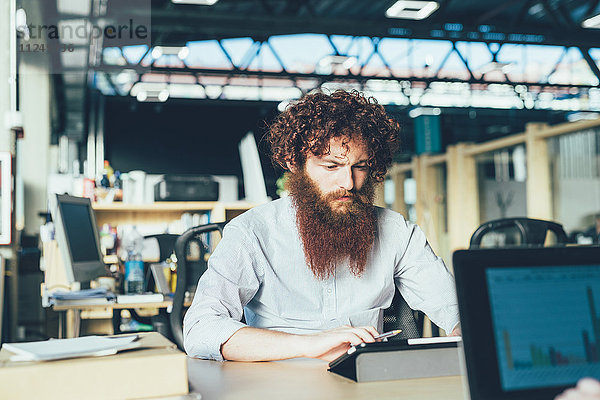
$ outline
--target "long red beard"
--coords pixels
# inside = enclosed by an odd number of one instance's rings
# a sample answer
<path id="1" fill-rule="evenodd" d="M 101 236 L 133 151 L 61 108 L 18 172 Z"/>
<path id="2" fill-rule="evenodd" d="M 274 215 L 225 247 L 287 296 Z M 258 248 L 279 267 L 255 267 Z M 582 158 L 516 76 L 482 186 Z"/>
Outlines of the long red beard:
<path id="1" fill-rule="evenodd" d="M 323 195 L 318 187 L 303 170 L 297 173 L 289 173 L 286 187 L 292 197 L 297 213 L 296 217 L 299 233 L 302 241 L 307 264 L 318 279 L 326 279 L 332 276 L 338 264 L 348 260 L 351 273 L 356 276 L 360 276 L 365 270 L 368 254 L 374 243 L 376 218 L 373 204 L 374 194 L 374 183 L 370 178 L 365 182 L 360 191 L 348 191 L 344 189 Z M 344 202 L 336 200 L 343 196 L 349 196 L 348 200 Z"/>

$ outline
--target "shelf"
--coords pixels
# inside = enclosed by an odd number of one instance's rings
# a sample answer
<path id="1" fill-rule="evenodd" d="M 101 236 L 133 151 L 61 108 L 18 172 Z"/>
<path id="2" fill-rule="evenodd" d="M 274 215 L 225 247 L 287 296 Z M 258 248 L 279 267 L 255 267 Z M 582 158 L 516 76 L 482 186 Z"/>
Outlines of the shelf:
<path id="1" fill-rule="evenodd" d="M 198 213 L 210 212 L 210 218 L 211 222 L 220 222 L 229 220 L 256 206 L 256 204 L 244 201 L 228 202 L 212 202 L 208 201 L 186 202 L 170 202 L 166 201 L 143 204 L 132 204 L 117 202 L 108 204 L 98 203 L 93 203 L 92 206 L 95 212 L 97 224 L 101 226 L 105 224 L 115 225 L 126 224 L 131 224 L 135 225 L 144 224 L 167 224 L 179 219 L 185 213 Z"/>
<path id="2" fill-rule="evenodd" d="M 157 202 L 146 204 L 131 204 L 118 202 L 107 204 L 97 203 L 93 203 L 93 209 L 96 211 L 109 211 L 113 212 L 117 211 L 130 212 L 159 211 L 171 211 L 206 210 L 211 210 L 217 207 L 221 207 L 227 210 L 246 210 L 255 206 L 255 204 L 243 201 L 227 203 L 213 202 L 205 201 L 207 202 Z"/>

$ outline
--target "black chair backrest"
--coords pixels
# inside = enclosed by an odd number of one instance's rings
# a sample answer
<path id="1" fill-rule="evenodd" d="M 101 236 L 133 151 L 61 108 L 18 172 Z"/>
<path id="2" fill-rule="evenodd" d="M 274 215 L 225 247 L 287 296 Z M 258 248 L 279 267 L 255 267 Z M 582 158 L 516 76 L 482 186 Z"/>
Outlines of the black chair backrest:
<path id="1" fill-rule="evenodd" d="M 174 339 L 179 348 L 183 350 L 183 311 L 184 307 L 185 293 L 188 288 L 188 260 L 187 262 L 189 244 L 197 239 L 203 234 L 217 231 L 222 234 L 226 221 L 219 223 L 212 223 L 191 228 L 179 236 L 175 242 L 175 252 L 177 259 L 177 278 L 171 313 L 169 318 L 170 322 L 171 330 Z"/>
<path id="2" fill-rule="evenodd" d="M 548 230 L 555 234 L 557 244 L 567 244 L 567 236 L 562 226 L 556 222 L 520 217 L 516 218 L 506 218 L 487 222 L 481 225 L 473 234 L 470 240 L 470 248 L 480 247 L 484 236 L 491 232 L 497 232 L 509 229 L 516 230 L 520 237 L 520 246 L 544 246 Z"/>
<path id="3" fill-rule="evenodd" d="M 384 310 L 383 323 L 383 332 L 387 332 L 392 330 L 401 329 L 403 331 L 394 338 L 399 339 L 409 339 L 422 337 L 423 333 L 424 314 L 418 311 L 412 310 L 401 295 L 397 288 L 395 288 L 395 293 L 390 307 Z"/>

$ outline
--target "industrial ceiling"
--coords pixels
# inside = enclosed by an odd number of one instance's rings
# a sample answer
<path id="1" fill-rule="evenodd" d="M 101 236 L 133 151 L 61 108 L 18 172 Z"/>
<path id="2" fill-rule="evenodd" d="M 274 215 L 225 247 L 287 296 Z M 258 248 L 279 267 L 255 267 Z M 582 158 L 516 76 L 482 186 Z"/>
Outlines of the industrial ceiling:
<path id="1" fill-rule="evenodd" d="M 151 35 L 142 40 L 123 38 L 115 43 L 102 37 L 71 44 L 63 37 L 60 44 L 70 46 L 53 64 L 60 64 L 55 86 L 61 101 L 59 133 L 82 138 L 82 107 L 94 107 L 94 92 L 114 96 L 128 96 L 141 101 L 162 101 L 179 97 L 203 100 L 290 101 L 315 88 L 356 88 L 376 96 L 382 103 L 408 108 L 421 106 L 466 108 L 473 107 L 531 110 L 600 111 L 599 68 L 600 23 L 594 17 L 600 13 L 600 0 L 460 0 L 405 2 L 405 11 L 414 12 L 411 18 L 392 18 L 389 14 L 396 0 L 220 0 L 211 5 L 198 5 L 204 0 L 139 0 L 126 2 L 113 0 L 53 0 L 44 2 L 45 18 L 58 24 L 78 21 L 100 26 L 126 24 L 132 19 L 146 22 Z M 426 5 L 431 15 L 418 14 Z M 291 62 L 302 56 L 303 63 Z M 308 50 L 298 40 L 308 43 Z"/>

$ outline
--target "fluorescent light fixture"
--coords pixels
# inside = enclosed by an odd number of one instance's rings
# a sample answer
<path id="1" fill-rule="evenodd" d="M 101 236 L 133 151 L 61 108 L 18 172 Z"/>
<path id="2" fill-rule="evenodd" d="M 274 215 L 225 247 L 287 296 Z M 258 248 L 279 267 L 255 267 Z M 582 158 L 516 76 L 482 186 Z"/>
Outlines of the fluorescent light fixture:
<path id="1" fill-rule="evenodd" d="M 409 111 L 409 117 L 412 118 L 416 118 L 420 116 L 426 115 L 431 116 L 436 116 L 441 114 L 441 109 L 436 107 L 434 108 L 417 107 Z"/>
<path id="2" fill-rule="evenodd" d="M 175 4 L 181 4 L 202 5 L 209 5 L 207 6 L 213 5 L 219 1 L 217 0 L 170 0 Z"/>
<path id="3" fill-rule="evenodd" d="M 136 97 L 137 100 L 141 102 L 147 101 L 150 102 L 164 102 L 168 99 L 170 95 L 168 85 L 162 83 L 142 82 L 138 82 L 132 87 L 130 91 L 130 95 Z"/>
<path id="4" fill-rule="evenodd" d="M 140 102 L 145 102 L 148 96 L 148 95 L 146 91 L 142 90 L 141 92 L 140 90 L 136 96 L 136 99 Z"/>
<path id="5" fill-rule="evenodd" d="M 581 23 L 582 28 L 596 29 L 600 29 L 600 14 L 599 14 L 592 17 L 588 18 Z"/>
<path id="6" fill-rule="evenodd" d="M 343 73 L 348 70 L 352 67 L 358 62 L 357 58 L 352 56 L 338 55 L 329 55 L 320 59 L 316 67 L 315 72 L 322 74 Z"/>
<path id="7" fill-rule="evenodd" d="M 428 17 L 439 8 L 439 3 L 435 1 L 407 0 L 399 0 L 386 10 L 385 17 L 392 18 L 420 20 Z"/>
<path id="8" fill-rule="evenodd" d="M 504 73 L 508 73 L 516 66 L 512 63 L 508 63 L 493 61 L 482 66 L 479 71 L 480 73 L 485 74 L 496 71 Z"/>
<path id="9" fill-rule="evenodd" d="M 348 69 L 355 65 L 357 61 L 356 57 L 339 55 L 330 55 L 326 56 L 319 60 L 319 66 L 324 67 L 336 67 L 340 66 L 346 69 Z"/>
<path id="10" fill-rule="evenodd" d="M 154 59 L 157 59 L 164 55 L 173 55 L 177 56 L 180 60 L 184 60 L 189 54 L 189 48 L 186 46 L 181 47 L 177 46 L 155 46 L 152 51 L 151 54 Z"/>
<path id="11" fill-rule="evenodd" d="M 574 122 L 584 120 L 595 120 L 600 118 L 600 114 L 596 112 L 575 112 L 567 114 L 567 120 L 570 122 Z"/>
<path id="12" fill-rule="evenodd" d="M 280 102 L 277 107 L 278 111 L 283 112 L 285 111 L 287 107 L 291 102 L 290 100 L 284 100 Z"/>

